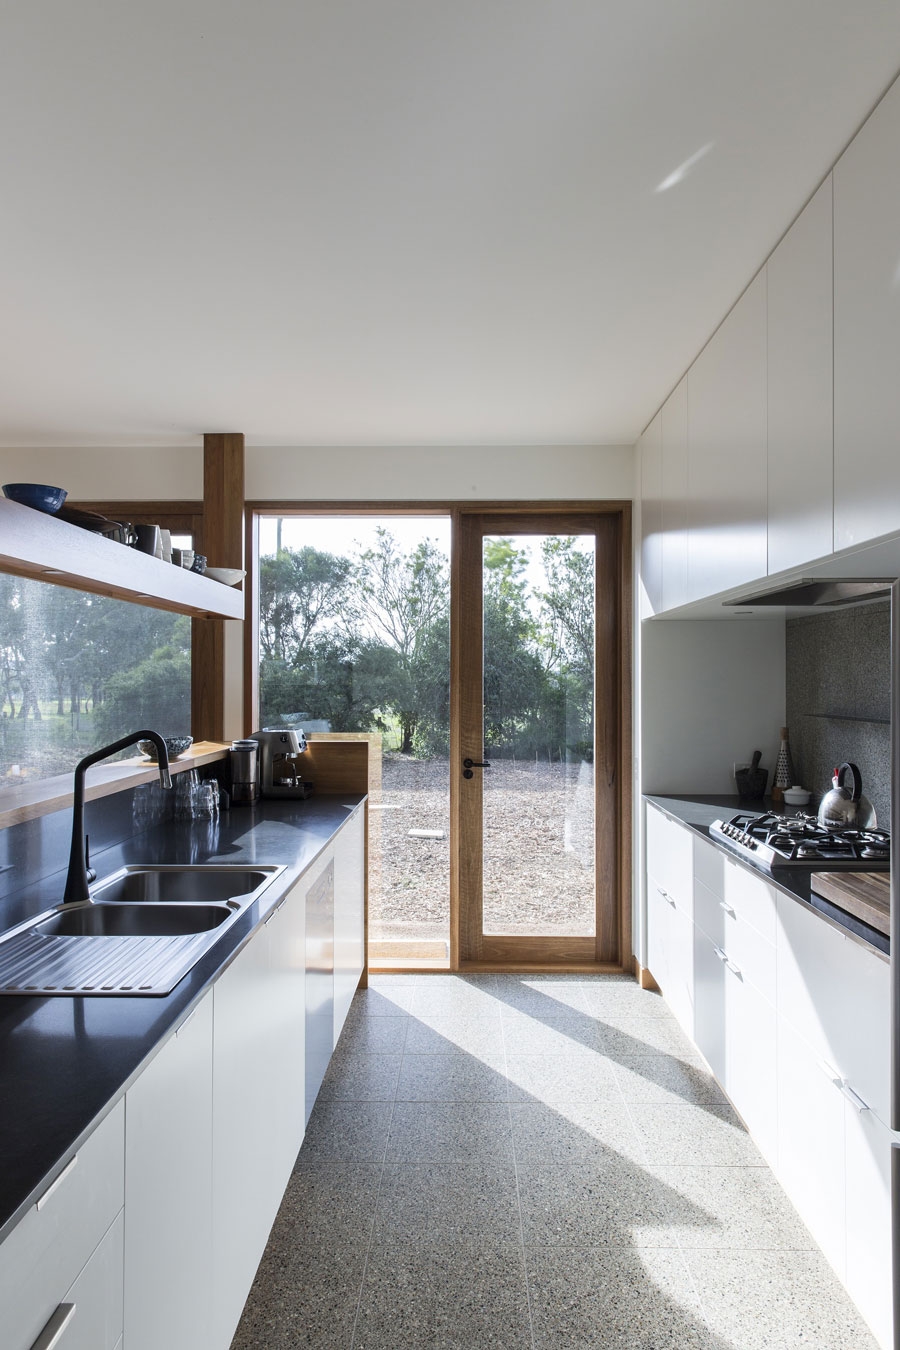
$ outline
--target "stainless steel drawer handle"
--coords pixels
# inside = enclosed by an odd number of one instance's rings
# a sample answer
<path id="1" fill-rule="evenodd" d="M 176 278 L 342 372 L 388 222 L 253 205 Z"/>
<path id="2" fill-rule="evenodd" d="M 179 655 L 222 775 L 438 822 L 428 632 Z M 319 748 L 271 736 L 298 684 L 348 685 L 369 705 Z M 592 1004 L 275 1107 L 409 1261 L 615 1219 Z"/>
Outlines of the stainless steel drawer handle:
<path id="1" fill-rule="evenodd" d="M 730 959 L 725 951 L 717 945 L 714 944 L 714 951 L 719 960 L 733 973 L 738 977 L 742 979 L 742 973 L 740 968 L 734 961 Z"/>
<path id="2" fill-rule="evenodd" d="M 53 1350 L 59 1343 L 60 1339 L 75 1315 L 76 1309 L 76 1303 L 61 1303 L 57 1307 L 33 1344 L 30 1350 Z"/>
<path id="3" fill-rule="evenodd" d="M 818 1060 L 818 1067 L 841 1093 L 854 1107 L 860 1113 L 871 1109 L 868 1104 L 857 1094 L 848 1081 L 841 1076 L 827 1061 Z"/>
<path id="4" fill-rule="evenodd" d="M 60 1187 L 77 1166 L 78 1158 L 77 1153 L 36 1202 L 36 1209 L 39 1211 L 45 1206 Z"/>
<path id="5" fill-rule="evenodd" d="M 658 892 L 670 907 L 675 907 L 675 901 L 664 889 L 657 887 Z"/>
<path id="6" fill-rule="evenodd" d="M 735 917 L 736 913 L 734 907 L 724 900 L 720 900 L 719 905 L 722 910 L 731 917 Z"/>

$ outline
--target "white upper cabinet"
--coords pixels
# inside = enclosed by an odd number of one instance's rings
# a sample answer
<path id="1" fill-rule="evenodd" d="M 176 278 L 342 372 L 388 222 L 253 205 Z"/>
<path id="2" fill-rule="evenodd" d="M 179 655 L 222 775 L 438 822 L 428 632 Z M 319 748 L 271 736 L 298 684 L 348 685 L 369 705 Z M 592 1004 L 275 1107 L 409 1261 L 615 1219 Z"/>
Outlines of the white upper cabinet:
<path id="1" fill-rule="evenodd" d="M 768 390 L 768 572 L 772 574 L 833 552 L 832 182 L 828 177 L 769 259 L 767 270 Z"/>
<path id="2" fill-rule="evenodd" d="M 667 611 L 688 601 L 688 426 L 687 379 L 685 375 L 661 409 L 662 549 L 661 565 L 662 577 L 662 608 Z"/>
<path id="3" fill-rule="evenodd" d="M 896 172 L 900 150 L 900 82 L 892 87 L 834 168 L 834 441 L 835 549 L 841 549 L 900 529 L 900 243 L 900 175 Z"/>
<path id="4" fill-rule="evenodd" d="M 688 436 L 690 501 L 689 512 L 688 571 L 689 600 L 715 594 L 767 574 L 767 489 L 766 318 L 765 273 L 759 273 L 688 372 Z"/>
<path id="5" fill-rule="evenodd" d="M 641 598 L 641 618 L 659 612 L 662 607 L 662 488 L 660 418 L 659 412 L 642 435 L 638 443 L 641 469 L 641 580 L 644 594 Z"/>

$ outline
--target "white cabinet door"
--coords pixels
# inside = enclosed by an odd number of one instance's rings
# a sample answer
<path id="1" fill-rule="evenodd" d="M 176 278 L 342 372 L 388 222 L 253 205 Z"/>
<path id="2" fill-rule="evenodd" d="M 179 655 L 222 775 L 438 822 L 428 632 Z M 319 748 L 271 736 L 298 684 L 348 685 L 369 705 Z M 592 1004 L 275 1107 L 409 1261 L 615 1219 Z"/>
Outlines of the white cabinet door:
<path id="1" fill-rule="evenodd" d="M 646 814 L 646 842 L 648 871 L 671 897 L 688 918 L 692 918 L 693 902 L 694 835 L 686 827 L 675 822 L 654 806 L 648 804 Z"/>
<path id="2" fill-rule="evenodd" d="M 124 1131 L 125 1105 L 122 1099 L 84 1142 L 76 1154 L 0 1246 L 0 1302 L 3 1350 L 29 1350 L 122 1208 L 124 1199 Z"/>
<path id="3" fill-rule="evenodd" d="M 778 1144 L 776 1170 L 780 1181 L 838 1275 L 846 1279 L 844 1098 L 816 1054 L 783 1017 L 777 1019 L 778 1102 Z"/>
<path id="4" fill-rule="evenodd" d="M 58 1341 L 52 1343 L 55 1350 L 113 1350 L 121 1341 L 123 1323 L 123 1215 L 121 1211 L 62 1302 L 74 1310 Z"/>
<path id="5" fill-rule="evenodd" d="M 723 960 L 726 995 L 726 1069 L 723 1084 L 728 1095 L 767 1161 L 774 1166 L 777 1154 L 778 1112 L 777 1093 L 776 1010 L 743 975 L 740 967 L 726 952 L 727 960 Z"/>
<path id="6" fill-rule="evenodd" d="M 882 1345 L 886 1348 L 892 1346 L 891 1277 L 891 1217 L 890 1178 L 892 1141 L 899 1141 L 871 1111 L 858 1111 L 851 1102 L 845 1102 L 846 1167 L 846 1286 Z"/>
<path id="7" fill-rule="evenodd" d="M 828 177 L 771 256 L 767 265 L 768 385 L 768 572 L 774 573 L 832 553 L 833 542 L 832 182 Z"/>
<path id="8" fill-rule="evenodd" d="M 687 603 L 688 597 L 688 436 L 687 379 L 685 375 L 661 409 L 662 562 L 662 610 L 668 610 Z"/>
<path id="9" fill-rule="evenodd" d="M 688 434 L 690 499 L 688 567 L 690 600 L 712 595 L 767 574 L 766 298 L 765 277 L 761 272 L 750 285 L 688 372 Z"/>
<path id="10" fill-rule="evenodd" d="M 658 613 L 662 608 L 663 575 L 662 570 L 662 480 L 660 415 L 658 413 L 639 439 L 638 446 L 641 470 L 641 581 L 643 593 L 640 608 L 641 618 Z"/>
<path id="11" fill-rule="evenodd" d="M 334 1030 L 333 1045 L 337 1043 L 365 965 L 365 806 L 359 806 L 335 838 L 334 955 Z"/>
<path id="12" fill-rule="evenodd" d="M 271 1083 L 271 1144 L 272 1186 L 277 1191 L 286 1187 L 303 1139 L 305 1124 L 304 1063 L 305 1051 L 305 885 L 302 879 L 289 893 L 284 903 L 267 921 L 270 954 L 269 1005 L 271 1050 L 279 1065 L 276 1079 Z"/>
<path id="13" fill-rule="evenodd" d="M 213 1312 L 212 1345 L 217 1348 L 229 1346 L 281 1199 L 273 1193 L 271 1150 L 273 1131 L 270 1109 L 274 1081 L 281 1067 L 271 1037 L 269 930 L 262 926 L 214 986 L 213 1115 L 212 1145 L 213 1209 Z"/>
<path id="14" fill-rule="evenodd" d="M 125 1200 L 125 1330 L 129 1350 L 191 1350 L 208 1343 L 211 1295 L 212 1185 L 211 1153 L 212 1095 L 213 995 L 209 992 L 126 1093 Z"/>
<path id="15" fill-rule="evenodd" d="M 839 550 L 900 528 L 900 456 L 897 449 L 897 429 L 900 424 L 900 218 L 900 177 L 896 171 L 900 138 L 900 84 L 894 85 L 852 142 L 833 170 L 834 198 L 834 436 L 835 548 Z"/>
<path id="16" fill-rule="evenodd" d="M 726 972 L 722 962 L 718 959 L 713 945 L 701 930 L 694 926 L 693 942 L 695 1042 L 721 1084 L 725 1086 L 727 1071 L 726 1035 L 728 1030 L 727 1014 Z"/>
<path id="17" fill-rule="evenodd" d="M 819 1056 L 834 1066 L 857 1094 L 887 1123 L 890 1105 L 890 999 L 888 962 L 831 926 L 826 921 L 787 896 L 778 895 L 777 972 L 777 996 L 779 1013 L 789 1021 Z"/>
<path id="18" fill-rule="evenodd" d="M 669 973 L 670 943 L 670 911 L 674 909 L 675 902 L 652 874 L 647 875 L 647 954 L 648 968 L 667 1000 L 670 986 Z"/>

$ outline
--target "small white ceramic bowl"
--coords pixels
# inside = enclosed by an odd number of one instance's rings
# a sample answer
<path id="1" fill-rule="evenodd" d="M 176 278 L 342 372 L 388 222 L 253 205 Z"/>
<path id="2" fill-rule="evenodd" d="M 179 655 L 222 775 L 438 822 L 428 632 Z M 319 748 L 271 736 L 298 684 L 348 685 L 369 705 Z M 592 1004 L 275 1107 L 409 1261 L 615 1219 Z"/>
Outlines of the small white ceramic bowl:
<path id="1" fill-rule="evenodd" d="M 204 573 L 205 576 L 228 586 L 233 586 L 239 583 L 245 575 L 244 571 L 240 569 L 229 568 L 207 567 Z"/>
<path id="2" fill-rule="evenodd" d="M 805 805 L 809 803 L 811 798 L 811 792 L 797 785 L 784 790 L 784 800 L 788 805 L 799 806 Z"/>

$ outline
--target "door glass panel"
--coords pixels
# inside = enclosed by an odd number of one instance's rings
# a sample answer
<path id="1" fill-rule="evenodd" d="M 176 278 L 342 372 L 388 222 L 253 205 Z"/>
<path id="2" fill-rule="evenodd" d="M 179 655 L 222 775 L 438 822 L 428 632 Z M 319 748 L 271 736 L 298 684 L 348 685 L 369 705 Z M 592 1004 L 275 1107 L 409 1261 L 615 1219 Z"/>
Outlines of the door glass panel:
<path id="1" fill-rule="evenodd" d="M 483 540 L 483 688 L 485 757 L 492 766 L 483 773 L 483 933 L 490 936 L 591 936 L 595 935 L 594 648 L 595 546 L 594 535 L 531 535 L 488 535 Z"/>
<path id="2" fill-rule="evenodd" d="M 369 743 L 369 966 L 447 966 L 449 958 L 449 574 L 450 522 L 447 516 L 264 516 L 260 516 L 260 726 L 296 726 L 313 733 L 365 736 Z"/>

